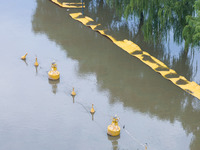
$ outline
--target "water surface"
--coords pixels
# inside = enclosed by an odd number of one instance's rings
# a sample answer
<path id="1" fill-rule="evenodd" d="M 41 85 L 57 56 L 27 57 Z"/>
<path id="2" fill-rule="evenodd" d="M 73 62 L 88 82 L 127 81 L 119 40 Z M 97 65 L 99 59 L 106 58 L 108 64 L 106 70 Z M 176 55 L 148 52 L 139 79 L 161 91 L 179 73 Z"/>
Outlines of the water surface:
<path id="1" fill-rule="evenodd" d="M 0 28 L 1 34 L 0 38 L 1 42 L 1 59 L 3 63 L 1 75 L 0 100 L 0 149 L 6 150 L 15 149 L 43 150 L 86 149 L 135 149 L 144 150 L 143 144 L 148 143 L 148 149 L 177 150 L 198 150 L 200 146 L 199 142 L 200 138 L 200 121 L 199 117 L 200 113 L 200 108 L 199 101 L 159 75 L 136 58 L 131 56 L 112 43 L 111 41 L 74 20 L 68 15 L 72 10 L 68 11 L 59 7 L 48 1 L 39 0 L 35 1 L 24 1 L 16 0 L 10 5 L 12 1 L 2 2 L 0 12 L 1 21 Z M 120 126 L 125 125 L 126 130 L 122 129 L 120 137 L 114 138 L 107 136 L 106 131 L 107 126 L 111 123 L 111 117 L 116 114 L 120 117 Z M 59 82 L 49 82 L 47 73 L 53 60 L 56 60 L 61 77 Z M 92 118 L 89 112 L 91 107 L 93 103 L 96 112 Z M 74 86 L 77 95 L 73 101 L 70 94 Z M 36 69 L 33 65 L 37 55 L 40 66 Z M 19 58 L 27 52 L 29 52 L 25 63 Z M 126 129 L 131 135 L 127 134 Z"/>

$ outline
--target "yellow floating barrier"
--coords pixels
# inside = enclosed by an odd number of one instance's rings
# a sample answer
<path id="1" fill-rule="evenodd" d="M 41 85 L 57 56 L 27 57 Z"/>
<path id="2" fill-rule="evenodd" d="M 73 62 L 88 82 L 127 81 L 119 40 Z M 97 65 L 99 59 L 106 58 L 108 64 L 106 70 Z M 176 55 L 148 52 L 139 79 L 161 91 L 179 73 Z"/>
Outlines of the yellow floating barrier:
<path id="1" fill-rule="evenodd" d="M 115 115 L 112 119 L 112 121 L 111 126 L 110 124 L 107 128 L 107 134 L 111 136 L 118 136 L 120 133 L 120 127 L 118 125 L 119 118 Z"/>
<path id="2" fill-rule="evenodd" d="M 85 25 L 91 28 L 93 30 L 95 30 L 96 27 L 102 24 L 99 24 L 95 25 Z"/>
<path id="3" fill-rule="evenodd" d="M 130 54 L 137 50 L 141 50 L 140 47 L 131 41 L 129 41 L 125 39 L 126 40 L 120 41 L 114 41 L 114 42 L 117 46 L 121 48 Z"/>
<path id="4" fill-rule="evenodd" d="M 106 35 L 104 31 L 105 30 L 95 30 L 98 32 L 103 35 Z"/>
<path id="5" fill-rule="evenodd" d="M 169 69 L 169 71 L 156 71 L 159 73 L 165 78 L 169 80 L 171 78 L 176 78 L 180 76 L 174 71 L 175 70 Z"/>
<path id="6" fill-rule="evenodd" d="M 82 2 L 77 3 L 69 2 L 64 2 L 61 4 L 71 5 L 75 5 L 73 4 L 78 5 L 83 5 L 81 4 L 85 5 L 85 2 L 81 3 Z"/>
<path id="7" fill-rule="evenodd" d="M 110 35 L 105 34 L 104 30 L 102 34 L 103 35 L 109 38 L 113 43 L 116 42 L 116 39 Z"/>
<path id="8" fill-rule="evenodd" d="M 85 3 L 82 4 L 84 5 L 82 6 L 79 5 L 83 3 L 70 3 L 65 2 L 61 3 L 57 1 L 59 0 L 51 0 L 52 2 L 60 6 L 60 7 L 67 8 L 85 8 Z"/>
<path id="9" fill-rule="evenodd" d="M 80 13 L 73 13 L 69 14 L 72 18 L 80 22 L 86 26 L 90 27 L 91 29 L 107 37 L 114 43 L 119 47 L 128 53 L 137 58 L 147 65 L 155 71 L 159 73 L 165 78 L 169 80 L 176 85 L 190 94 L 194 96 L 199 99 L 200 99 L 200 85 L 196 84 L 195 82 L 191 82 L 184 78 L 179 76 L 174 70 L 170 69 L 162 62 L 141 49 L 138 45 L 129 40 L 125 39 L 122 41 L 118 41 L 113 37 L 111 35 L 107 35 L 105 32 L 105 30 L 99 30 L 95 29 L 96 27 L 100 25 L 100 24 L 87 25 L 88 22 L 93 22 L 94 20 L 86 16 L 79 18 L 77 18 L 83 14 L 79 12 Z M 57 0 L 53 0 L 51 1 L 63 7 L 63 4 L 59 3 Z M 186 84 L 179 84 L 179 82 L 177 81 L 185 81 Z M 167 77 L 170 76 L 171 74 L 171 77 Z M 66 4 L 68 3 L 63 3 Z"/>
<path id="10" fill-rule="evenodd" d="M 62 4 L 62 7 L 67 8 L 85 8 L 85 6 L 76 6 L 72 5 Z"/>
<path id="11" fill-rule="evenodd" d="M 130 54 L 138 50 L 141 50 L 141 48 L 136 44 L 129 40 L 125 39 L 124 41 L 128 46 L 129 44 L 129 49 L 126 49 L 126 51 Z"/>
<path id="12" fill-rule="evenodd" d="M 48 73 L 49 79 L 52 80 L 58 80 L 60 78 L 60 74 L 57 70 L 57 66 L 55 62 L 53 62 L 51 66 L 51 69 Z"/>
<path id="13" fill-rule="evenodd" d="M 58 1 L 58 0 L 51 0 L 52 2 L 60 6 L 61 8 L 62 6 L 63 5 L 59 2 Z"/>
<path id="14" fill-rule="evenodd" d="M 68 14 L 74 19 L 82 15 L 82 13 L 78 12 L 80 13 L 74 13 Z"/>
<path id="15" fill-rule="evenodd" d="M 142 62 L 144 63 L 150 67 L 157 72 L 156 69 L 157 68 L 160 66 L 158 64 L 145 61 Z"/>
<path id="16" fill-rule="evenodd" d="M 169 67 L 164 64 L 164 63 L 152 56 L 150 57 L 157 63 L 164 67 L 168 68 Z"/>
<path id="17" fill-rule="evenodd" d="M 88 17 L 83 17 L 85 18 L 78 18 L 74 19 L 84 24 L 85 26 L 88 22 L 93 21 L 94 21 L 94 20 Z"/>

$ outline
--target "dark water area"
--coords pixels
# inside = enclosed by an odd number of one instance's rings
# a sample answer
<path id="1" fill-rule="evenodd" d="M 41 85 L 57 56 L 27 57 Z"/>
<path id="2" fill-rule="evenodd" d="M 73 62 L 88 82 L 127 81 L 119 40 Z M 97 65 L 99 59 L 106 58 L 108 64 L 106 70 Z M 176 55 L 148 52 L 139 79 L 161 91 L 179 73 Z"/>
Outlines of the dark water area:
<path id="1" fill-rule="evenodd" d="M 200 85 L 200 63 L 198 58 L 200 57 L 200 47 L 196 46 L 196 47 L 189 48 L 188 52 L 184 51 L 184 41 L 182 35 L 182 31 L 186 23 L 184 18 L 188 15 L 194 13 L 192 6 L 193 1 L 190 1 L 190 4 L 186 8 L 185 4 L 180 11 L 182 13 L 180 17 L 176 16 L 175 20 L 171 23 L 167 24 L 164 31 L 159 31 L 159 25 L 151 25 L 155 28 L 152 34 L 146 33 L 148 23 L 149 23 L 147 18 L 143 23 L 138 16 L 130 13 L 126 19 L 121 11 L 121 17 L 119 13 L 121 7 L 119 5 L 118 7 L 114 5 L 117 1 L 113 2 L 112 6 L 109 6 L 109 1 L 103 0 L 85 0 L 86 7 L 84 10 L 85 15 L 90 17 L 102 25 L 96 28 L 106 30 L 106 33 L 112 35 L 118 40 L 122 40 L 126 39 L 130 40 L 134 42 L 141 47 L 142 50 L 146 51 L 158 59 L 164 62 L 170 68 L 175 70 L 179 74 L 185 77 L 190 81 L 194 81 Z M 155 24 L 159 19 L 155 16 L 150 21 Z M 63 0 L 59 0 L 60 2 L 64 2 Z M 148 18 L 148 14 L 144 17 Z M 82 12 L 81 8 L 79 11 Z"/>
<path id="2" fill-rule="evenodd" d="M 200 146 L 200 105 L 199 100 L 188 94 L 158 74 L 134 57 L 131 56 L 112 43 L 111 41 L 71 18 L 68 14 L 79 10 L 67 10 L 59 7 L 49 1 L 42 0 L 32 1 L 24 1 L 16 0 L 10 5 L 11 1 L 3 2 L 0 6 L 0 15 L 2 22 L 0 25 L 1 34 L 0 39 L 2 44 L 1 53 L 3 63 L 0 84 L 1 84 L 0 91 L 0 149 L 4 150 L 17 149 L 23 150 L 27 149 L 31 150 L 78 149 L 133 149 L 144 150 L 144 144 L 148 143 L 148 149 L 177 150 L 199 150 Z M 109 16 L 113 11 L 104 5 L 93 7 L 95 1 L 86 1 L 86 5 L 85 14 L 99 22 L 104 23 L 111 21 L 113 16 Z M 111 122 L 111 117 L 116 114 L 120 117 L 120 122 L 121 132 L 120 137 L 109 137 L 106 133 L 107 127 Z M 57 63 L 61 76 L 60 81 L 56 82 L 49 82 L 47 73 L 50 69 L 50 64 L 54 59 Z M 130 38 L 127 28 L 122 26 L 119 31 L 121 36 L 119 38 Z M 96 111 L 93 118 L 89 112 L 91 107 L 93 103 Z M 35 56 L 38 56 L 39 67 L 35 69 L 34 64 Z M 72 87 L 74 87 L 77 94 L 74 100 L 71 96 Z M 28 51 L 27 59 L 25 62 L 19 59 Z M 165 52 L 157 54 L 157 56 L 165 56 Z M 105 9 L 102 13 L 94 9 Z M 108 32 L 112 32 L 114 37 L 119 33 L 111 31 Z M 159 49 L 165 48 L 162 44 Z M 121 127 L 125 125 L 125 130 Z M 150 45 L 146 45 L 147 49 Z M 131 134 L 127 134 L 126 130 Z"/>

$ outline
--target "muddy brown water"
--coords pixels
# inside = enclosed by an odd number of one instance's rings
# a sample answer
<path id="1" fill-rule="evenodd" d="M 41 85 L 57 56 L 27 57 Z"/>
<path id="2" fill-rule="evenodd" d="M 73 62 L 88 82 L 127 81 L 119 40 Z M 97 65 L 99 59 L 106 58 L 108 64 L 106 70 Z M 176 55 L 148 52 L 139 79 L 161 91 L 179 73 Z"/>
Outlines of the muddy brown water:
<path id="1" fill-rule="evenodd" d="M 0 29 L 1 50 L 0 101 L 0 150 L 53 150 L 57 149 L 62 150 L 70 149 L 79 150 L 87 150 L 91 149 L 100 150 L 104 149 L 109 150 L 113 149 L 144 150 L 143 144 L 147 143 L 149 150 L 200 150 L 200 106 L 199 101 L 174 85 L 169 81 L 165 79 L 134 57 L 126 53 L 106 38 L 79 23 L 71 18 L 66 10 L 60 8 L 48 1 L 36 0 L 38 1 L 22 1 L 18 0 L 14 1 L 9 0 L 5 2 L 1 2 L 0 8 L 0 16 L 1 20 Z M 120 118 L 121 133 L 119 137 L 111 137 L 106 134 L 107 127 L 111 122 L 111 117 L 117 114 Z M 57 61 L 58 69 L 61 74 L 60 80 L 56 82 L 49 81 L 47 73 L 53 60 Z M 89 112 L 93 103 L 96 111 L 93 118 Z M 70 94 L 74 86 L 77 95 L 74 100 Z M 38 69 L 33 66 L 36 55 L 39 63 Z M 19 60 L 27 51 L 28 53 L 26 61 Z M 125 125 L 125 129 L 121 128 Z"/>

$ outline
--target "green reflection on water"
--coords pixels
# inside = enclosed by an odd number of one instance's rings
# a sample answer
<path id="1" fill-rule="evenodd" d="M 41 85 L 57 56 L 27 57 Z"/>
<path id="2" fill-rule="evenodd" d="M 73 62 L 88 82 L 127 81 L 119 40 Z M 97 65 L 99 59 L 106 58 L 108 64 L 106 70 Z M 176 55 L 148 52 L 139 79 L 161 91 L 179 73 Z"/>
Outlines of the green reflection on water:
<path id="1" fill-rule="evenodd" d="M 174 41 L 178 43 L 182 43 L 183 42 L 182 33 L 183 29 L 186 25 L 186 16 L 190 14 L 191 16 L 194 11 L 194 7 L 195 0 L 188 0 L 184 1 L 172 0 L 165 1 L 161 0 L 160 1 L 146 0 L 114 0 L 107 0 L 107 2 L 111 7 L 115 8 L 118 15 L 123 16 L 127 19 L 133 13 L 134 17 L 138 17 L 140 21 L 140 26 L 138 27 L 142 29 L 144 35 L 144 39 L 147 41 L 152 41 L 156 42 L 164 40 L 166 41 L 170 30 L 173 30 L 174 34 Z"/>
<path id="2" fill-rule="evenodd" d="M 66 51 L 68 56 L 79 61 L 79 73 L 82 74 L 93 72 L 96 74 L 98 83 L 100 84 L 102 89 L 109 89 L 111 94 L 110 103 L 115 103 L 116 97 L 123 102 L 124 106 L 140 112 L 156 116 L 161 120 L 169 120 L 173 122 L 178 119 L 188 134 L 192 133 L 195 137 L 191 143 L 191 149 L 195 150 L 199 148 L 199 142 L 200 138 L 199 131 L 199 117 L 200 113 L 198 109 L 193 109 L 193 103 L 194 99 L 189 95 L 185 94 L 182 90 L 178 90 L 167 81 L 162 79 L 159 75 L 153 73 L 149 73 L 149 69 L 147 68 L 135 59 L 122 52 L 119 48 L 115 47 L 116 51 L 112 51 L 113 47 L 112 43 L 109 43 L 104 37 L 98 36 L 94 39 L 95 32 L 86 29 L 77 22 L 73 21 L 74 20 L 69 21 L 71 18 L 66 15 L 66 11 L 46 1 L 37 0 L 37 8 L 32 20 L 33 30 L 36 33 L 43 33 L 47 35 L 50 40 L 54 41 Z M 117 143 L 113 143 L 113 147 L 117 147 Z M 102 45 L 99 47 L 96 45 Z"/>

